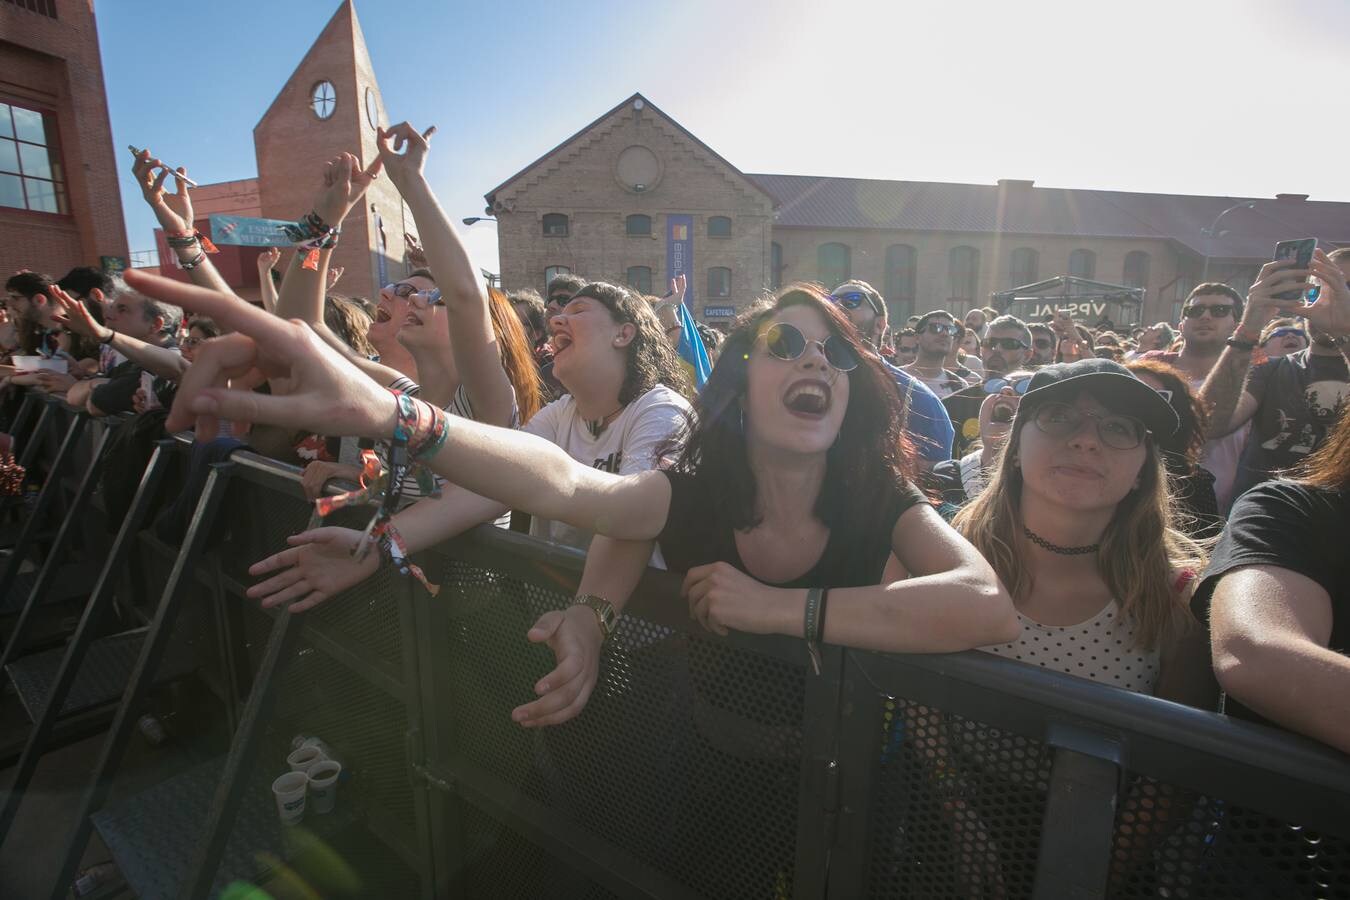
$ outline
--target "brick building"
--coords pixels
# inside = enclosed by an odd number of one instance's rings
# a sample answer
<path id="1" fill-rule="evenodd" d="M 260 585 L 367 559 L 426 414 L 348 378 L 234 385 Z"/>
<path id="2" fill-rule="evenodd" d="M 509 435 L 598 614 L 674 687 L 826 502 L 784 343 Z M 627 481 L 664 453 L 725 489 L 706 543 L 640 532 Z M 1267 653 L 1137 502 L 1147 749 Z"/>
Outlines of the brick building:
<path id="1" fill-rule="evenodd" d="M 0 273 L 25 268 L 60 276 L 76 265 L 98 265 L 102 256 L 124 266 L 128 254 L 116 168 L 119 160 L 114 151 L 92 0 L 0 0 Z"/>
<path id="2" fill-rule="evenodd" d="M 258 177 L 204 185 L 192 191 L 199 229 L 206 233 L 211 213 L 294 221 L 308 211 L 322 176 L 322 163 L 343 151 L 352 152 L 368 164 L 377 155 L 376 127 L 387 123 L 382 98 L 352 0 L 343 1 L 253 129 Z M 362 204 L 353 209 L 342 226 L 342 237 L 333 255 L 333 265 L 345 267 L 340 290 L 351 295 L 372 297 L 381 285 L 406 275 L 404 231 L 415 231 L 411 218 L 390 179 L 380 178 L 368 189 Z M 215 263 L 230 284 L 243 296 L 255 297 L 258 286 L 255 262 L 260 249 L 222 245 Z M 156 233 L 161 272 L 184 279 L 160 233 Z"/>
<path id="3" fill-rule="evenodd" d="M 1328 246 L 1350 245 L 1350 203 L 1316 202 L 1295 193 L 1268 199 L 1171 195 L 1036 187 L 1032 181 L 1004 180 L 993 186 L 742 173 L 639 94 L 627 99 L 486 195 L 489 211 L 497 217 L 503 284 L 542 287 L 550 272 L 567 269 L 590 278 L 618 280 L 660 295 L 674 255 L 668 220 L 691 216 L 693 310 L 712 321 L 749 302 L 762 290 L 797 280 L 821 281 L 831 288 L 849 276 L 868 280 L 885 294 L 894 319 L 940 307 L 958 312 L 989 304 L 992 293 L 1064 274 L 1145 289 L 1144 306 L 1106 309 L 1116 322 L 1177 320 L 1181 299 L 1200 280 L 1221 280 L 1245 291 L 1280 239 L 1315 236 Z"/>

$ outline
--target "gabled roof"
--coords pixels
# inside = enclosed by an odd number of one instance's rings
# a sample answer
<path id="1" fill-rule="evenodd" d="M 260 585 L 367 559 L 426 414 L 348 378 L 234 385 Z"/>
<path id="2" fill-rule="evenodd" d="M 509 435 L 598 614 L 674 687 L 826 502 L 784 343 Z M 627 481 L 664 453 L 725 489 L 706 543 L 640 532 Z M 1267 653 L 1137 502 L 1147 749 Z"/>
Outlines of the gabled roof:
<path id="1" fill-rule="evenodd" d="M 753 190 L 766 195 L 771 201 L 776 199 L 771 192 L 752 178 L 747 176 L 640 93 L 635 93 L 604 113 L 543 155 L 485 194 L 486 203 L 491 207 L 497 193 L 501 191 L 544 162 L 561 153 L 611 116 L 638 100 L 643 101 L 644 107 L 670 124 L 706 154 L 729 169 Z"/>
<path id="2" fill-rule="evenodd" d="M 255 131 L 267 120 L 292 83 L 303 75 L 308 79 L 309 60 L 325 53 L 332 53 L 333 47 L 327 39 L 331 34 L 338 38 L 337 45 L 352 52 L 349 68 L 354 72 L 356 55 L 368 56 L 352 0 L 341 0 L 340 4 L 280 89 L 255 127 Z M 303 84 L 302 91 L 307 94 L 310 84 Z"/>
<path id="3" fill-rule="evenodd" d="M 1199 196 L 1034 187 L 1030 182 L 1007 182 L 997 185 L 984 185 L 765 174 L 748 175 L 780 200 L 775 227 L 908 230 L 1160 239 L 1173 241 L 1199 255 L 1217 259 L 1252 260 L 1269 259 L 1277 240 L 1314 236 L 1326 244 L 1350 245 L 1350 203 L 1283 199 Z M 1222 212 L 1248 200 L 1254 206 L 1230 211 L 1220 222 L 1218 238 L 1202 234 Z"/>

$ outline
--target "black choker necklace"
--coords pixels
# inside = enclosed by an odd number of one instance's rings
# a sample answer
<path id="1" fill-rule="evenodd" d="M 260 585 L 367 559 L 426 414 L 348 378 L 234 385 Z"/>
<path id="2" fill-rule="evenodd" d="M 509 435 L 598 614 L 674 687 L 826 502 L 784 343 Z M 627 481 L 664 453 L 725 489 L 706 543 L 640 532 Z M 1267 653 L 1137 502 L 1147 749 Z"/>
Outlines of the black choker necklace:
<path id="1" fill-rule="evenodd" d="M 600 420 L 586 420 L 586 425 L 593 438 L 598 438 L 612 421 L 622 412 L 625 406 L 621 406 Z"/>
<path id="2" fill-rule="evenodd" d="M 1046 550 L 1061 555 L 1086 555 L 1096 553 L 1100 548 L 1100 543 L 1075 547 L 1065 547 L 1054 544 L 1033 533 L 1030 529 L 1024 526 L 1024 534 L 1034 543 Z"/>

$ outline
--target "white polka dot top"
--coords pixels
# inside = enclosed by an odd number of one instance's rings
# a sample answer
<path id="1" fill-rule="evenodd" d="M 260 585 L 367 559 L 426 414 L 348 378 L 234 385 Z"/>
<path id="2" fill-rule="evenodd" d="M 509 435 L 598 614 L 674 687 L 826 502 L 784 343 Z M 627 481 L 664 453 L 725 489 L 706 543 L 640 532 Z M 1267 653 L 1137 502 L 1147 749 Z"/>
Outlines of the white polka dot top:
<path id="1" fill-rule="evenodd" d="M 1041 667 L 1150 695 L 1154 693 L 1159 672 L 1159 651 L 1134 646 L 1135 626 L 1121 611 L 1118 603 L 1113 600 L 1094 617 L 1076 625 L 1046 626 L 1018 613 L 1022 629 L 1019 639 L 1011 643 L 985 646 L 980 650 Z"/>

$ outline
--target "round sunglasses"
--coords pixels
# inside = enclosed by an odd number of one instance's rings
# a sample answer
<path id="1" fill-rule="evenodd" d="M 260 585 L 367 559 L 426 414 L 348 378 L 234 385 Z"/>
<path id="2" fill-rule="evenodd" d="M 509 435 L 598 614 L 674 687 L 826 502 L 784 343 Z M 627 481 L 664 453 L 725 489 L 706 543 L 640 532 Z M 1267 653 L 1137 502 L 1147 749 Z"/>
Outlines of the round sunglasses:
<path id="1" fill-rule="evenodd" d="M 762 338 L 770 355 L 782 361 L 795 361 L 801 357 L 808 345 L 816 345 L 830 366 L 841 372 L 850 372 L 859 365 L 859 361 L 851 346 L 842 338 L 832 334 L 823 341 L 809 341 L 800 330 L 790 323 L 780 322 L 771 326 L 763 332 Z"/>
<path id="2" fill-rule="evenodd" d="M 987 395 L 1001 392 L 1005 388 L 1011 388 L 1015 394 L 1020 396 L 1026 394 L 1032 377 L 1021 378 L 1015 381 L 999 377 L 988 379 L 983 385 L 983 389 Z"/>

